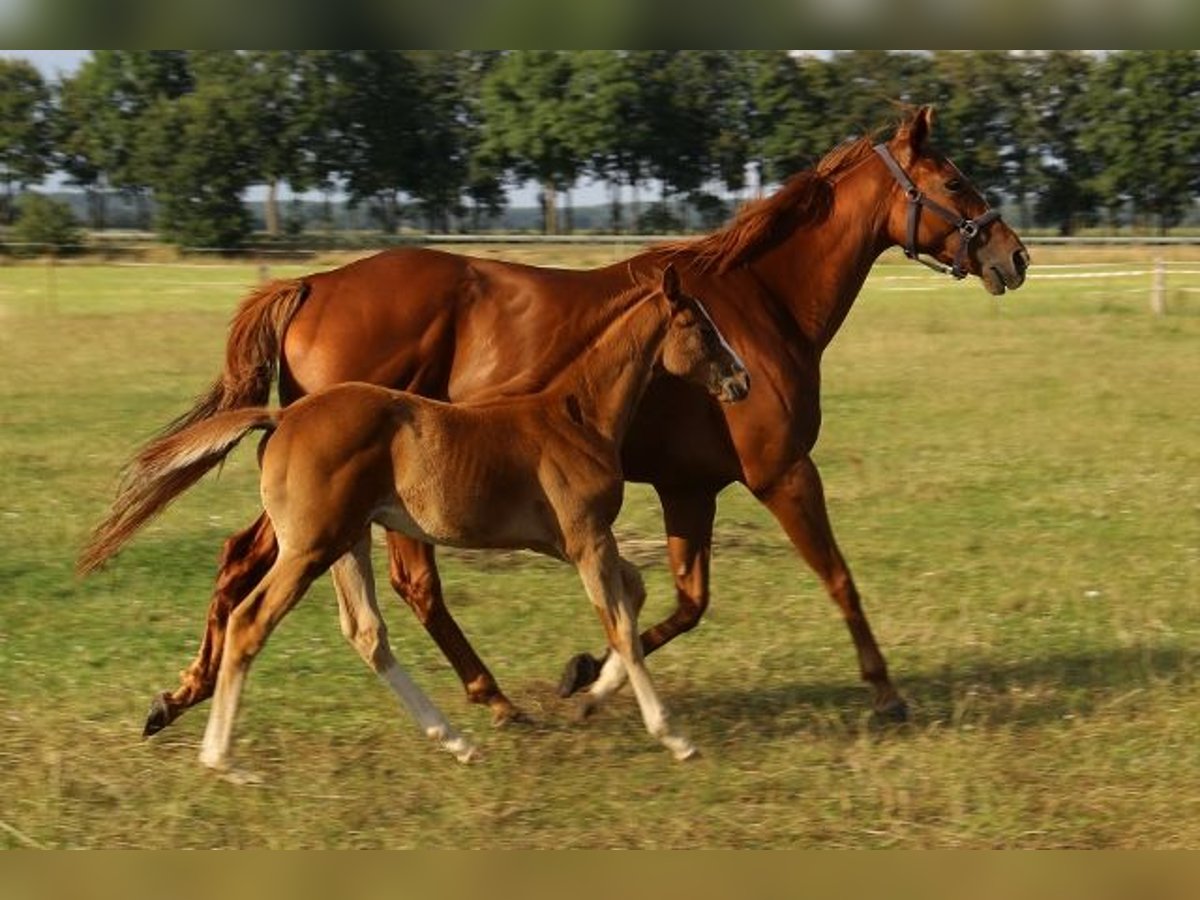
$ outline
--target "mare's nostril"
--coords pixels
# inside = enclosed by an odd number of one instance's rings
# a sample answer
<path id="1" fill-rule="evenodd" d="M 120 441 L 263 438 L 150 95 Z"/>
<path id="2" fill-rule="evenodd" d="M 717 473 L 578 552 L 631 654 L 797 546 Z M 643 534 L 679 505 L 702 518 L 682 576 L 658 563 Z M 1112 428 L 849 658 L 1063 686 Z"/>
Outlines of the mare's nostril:
<path id="1" fill-rule="evenodd" d="M 1013 252 L 1013 259 L 1015 268 L 1018 273 L 1024 275 L 1030 264 L 1030 257 L 1028 251 L 1023 247 Z"/>

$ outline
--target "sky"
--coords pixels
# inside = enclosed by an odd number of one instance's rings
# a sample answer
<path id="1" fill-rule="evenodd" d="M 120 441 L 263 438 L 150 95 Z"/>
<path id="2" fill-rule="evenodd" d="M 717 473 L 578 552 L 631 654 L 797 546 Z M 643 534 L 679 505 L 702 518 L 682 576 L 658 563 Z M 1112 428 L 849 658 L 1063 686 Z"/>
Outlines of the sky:
<path id="1" fill-rule="evenodd" d="M 71 74 L 91 54 L 91 50 L 0 50 L 0 57 L 26 59 L 32 62 L 46 78 L 55 78 L 62 74 Z"/>

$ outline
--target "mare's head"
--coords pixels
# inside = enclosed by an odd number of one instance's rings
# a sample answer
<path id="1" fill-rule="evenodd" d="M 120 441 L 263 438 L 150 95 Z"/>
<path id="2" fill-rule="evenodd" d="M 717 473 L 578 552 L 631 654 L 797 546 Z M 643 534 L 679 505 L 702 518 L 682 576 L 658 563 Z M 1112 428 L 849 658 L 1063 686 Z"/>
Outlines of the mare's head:
<path id="1" fill-rule="evenodd" d="M 899 127 L 893 139 L 875 147 L 887 174 L 883 176 L 894 182 L 886 228 L 890 239 L 901 246 L 912 259 L 924 253 L 943 265 L 934 267 L 960 278 L 970 274 L 980 277 L 989 293 L 999 295 L 1022 286 L 1030 256 L 1015 232 L 1008 227 L 955 165 L 929 145 L 933 117 L 932 107 L 924 106 Z"/>
<path id="2" fill-rule="evenodd" d="M 659 366 L 667 372 L 703 387 L 716 398 L 727 403 L 736 402 L 745 398 L 750 390 L 750 377 L 743 362 L 727 342 L 700 301 L 683 290 L 675 266 L 669 263 L 662 269 L 660 283 L 655 286 L 666 302 L 669 319 L 659 358 Z"/>

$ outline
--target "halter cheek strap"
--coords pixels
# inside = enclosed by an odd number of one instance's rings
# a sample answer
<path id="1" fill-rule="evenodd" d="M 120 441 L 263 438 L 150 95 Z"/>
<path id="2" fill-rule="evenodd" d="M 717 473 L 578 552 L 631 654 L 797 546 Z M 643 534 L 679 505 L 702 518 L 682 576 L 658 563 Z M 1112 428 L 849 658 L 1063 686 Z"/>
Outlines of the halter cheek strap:
<path id="1" fill-rule="evenodd" d="M 969 247 L 985 226 L 1000 218 L 1000 211 L 991 208 L 978 217 L 966 218 L 925 196 L 898 163 L 886 145 L 882 143 L 874 146 L 874 150 L 881 158 L 904 191 L 908 202 L 906 242 L 904 248 L 905 256 L 921 263 L 943 274 L 949 274 L 958 280 L 968 275 L 967 267 Z M 952 265 L 948 267 L 920 256 L 917 247 L 917 238 L 921 207 L 926 207 L 956 228 L 960 236 L 959 245 Z"/>

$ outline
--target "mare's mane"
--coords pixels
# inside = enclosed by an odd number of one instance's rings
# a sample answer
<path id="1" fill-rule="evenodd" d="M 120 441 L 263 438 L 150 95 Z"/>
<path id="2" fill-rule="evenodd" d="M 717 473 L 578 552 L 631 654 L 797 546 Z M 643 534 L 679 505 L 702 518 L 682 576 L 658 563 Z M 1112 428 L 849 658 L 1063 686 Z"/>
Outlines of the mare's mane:
<path id="1" fill-rule="evenodd" d="M 726 272 L 773 246 L 800 227 L 816 225 L 825 220 L 832 207 L 832 184 L 834 179 L 869 155 L 876 138 L 869 134 L 842 143 L 825 155 L 815 166 L 792 175 L 779 190 L 767 197 L 749 202 L 740 209 L 731 223 L 709 235 L 665 243 L 656 248 L 670 254 L 679 253 L 690 256 L 692 265 L 702 271 Z"/>

